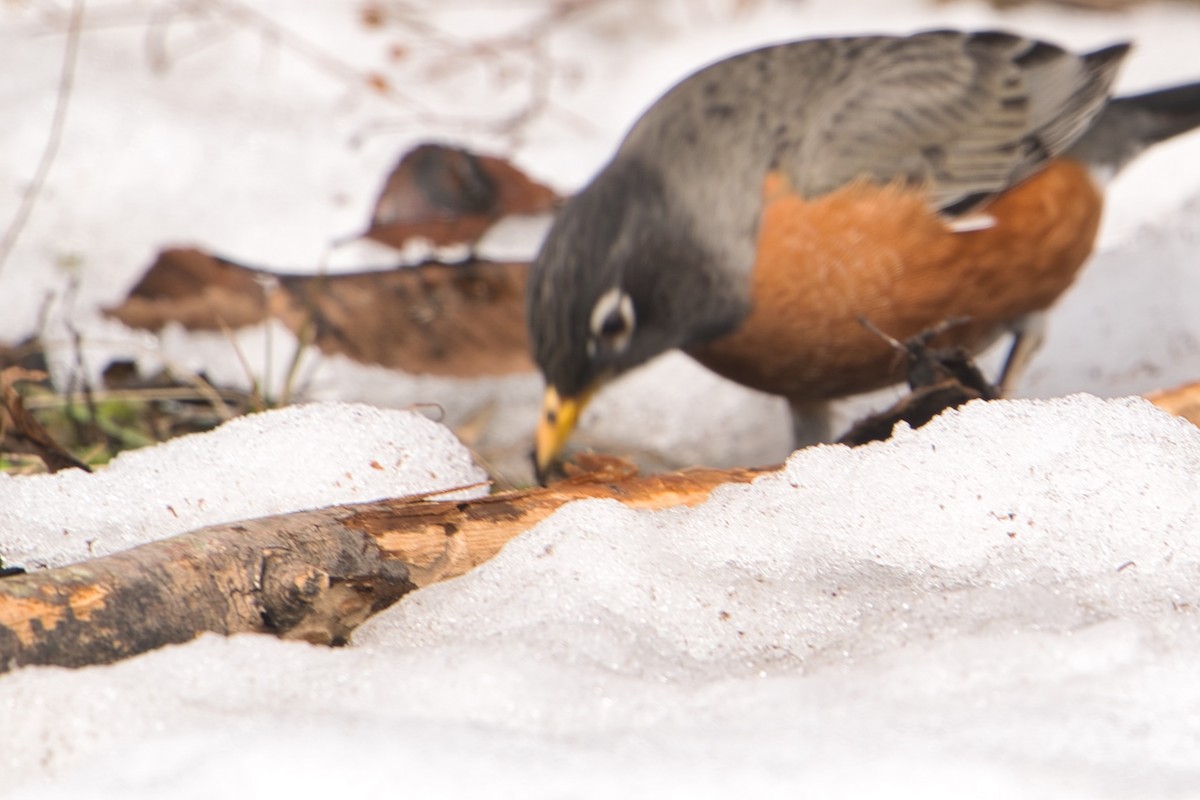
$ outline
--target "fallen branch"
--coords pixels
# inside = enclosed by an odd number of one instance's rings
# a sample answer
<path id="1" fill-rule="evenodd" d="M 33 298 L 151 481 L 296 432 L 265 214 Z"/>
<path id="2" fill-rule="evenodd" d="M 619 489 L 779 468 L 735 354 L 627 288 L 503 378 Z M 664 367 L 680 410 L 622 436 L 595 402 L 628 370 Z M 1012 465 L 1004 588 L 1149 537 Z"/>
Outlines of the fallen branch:
<path id="1" fill-rule="evenodd" d="M 1186 419 L 1195 425 L 1200 426 L 1200 381 L 1194 381 L 1174 388 L 1157 391 L 1144 395 L 1147 400 L 1156 406 L 1172 414 Z"/>
<path id="2" fill-rule="evenodd" d="M 642 477 L 611 469 L 568 479 L 547 488 L 500 493 L 467 502 L 405 498 L 301 512 L 209 527 L 80 564 L 0 579 L 0 672 L 26 665 L 81 666 L 112 662 L 170 644 L 185 642 L 206 631 L 226 634 L 254 632 L 330 645 L 344 644 L 357 625 L 414 589 L 457 576 L 493 557 L 506 542 L 537 524 L 567 502 L 588 498 L 611 498 L 633 507 L 654 509 L 701 503 L 717 485 L 750 481 L 762 471 L 705 469 Z"/>

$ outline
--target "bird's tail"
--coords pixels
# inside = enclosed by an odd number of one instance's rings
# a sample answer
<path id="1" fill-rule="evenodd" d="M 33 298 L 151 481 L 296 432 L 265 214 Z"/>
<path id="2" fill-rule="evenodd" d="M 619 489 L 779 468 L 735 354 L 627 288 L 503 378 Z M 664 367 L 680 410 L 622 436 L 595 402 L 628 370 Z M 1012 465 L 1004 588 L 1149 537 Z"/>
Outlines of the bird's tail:
<path id="1" fill-rule="evenodd" d="M 1086 163 L 1094 169 L 1116 172 L 1147 148 L 1162 141 L 1200 127 L 1200 82 L 1112 99 L 1087 132 L 1071 148 L 1070 155 Z"/>

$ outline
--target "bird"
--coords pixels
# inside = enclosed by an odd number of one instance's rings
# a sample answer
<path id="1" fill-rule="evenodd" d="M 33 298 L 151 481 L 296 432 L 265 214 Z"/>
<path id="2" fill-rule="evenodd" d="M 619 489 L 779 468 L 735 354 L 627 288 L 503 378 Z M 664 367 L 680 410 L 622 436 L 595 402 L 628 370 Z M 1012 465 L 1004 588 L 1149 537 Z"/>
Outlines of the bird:
<path id="1" fill-rule="evenodd" d="M 526 290 L 526 321 L 534 360 L 546 380 L 533 457 L 540 478 L 558 461 L 583 409 L 601 386 L 661 353 L 678 349 L 727 379 L 789 400 L 795 446 L 832 440 L 830 402 L 895 383 L 903 377 L 893 349 L 871 327 L 901 341 L 955 318 L 936 342 L 976 353 L 1009 332 L 1014 338 L 998 384 L 1007 392 L 1039 343 L 1045 313 L 1073 281 L 1092 249 L 1100 223 L 1103 184 L 1146 147 L 1200 125 L 1200 82 L 1115 98 L 1112 84 L 1131 46 L 1127 41 L 1080 54 L 1016 32 L 935 30 L 906 35 L 863 35 L 799 40 L 752 49 L 703 67 L 668 90 L 641 115 L 599 173 L 560 209 L 530 269 Z"/>

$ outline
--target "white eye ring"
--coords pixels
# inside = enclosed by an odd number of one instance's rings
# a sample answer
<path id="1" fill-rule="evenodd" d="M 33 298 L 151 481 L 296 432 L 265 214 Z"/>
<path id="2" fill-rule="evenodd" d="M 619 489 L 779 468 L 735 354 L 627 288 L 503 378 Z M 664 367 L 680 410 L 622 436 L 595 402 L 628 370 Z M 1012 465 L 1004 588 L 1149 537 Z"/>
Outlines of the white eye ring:
<path id="1" fill-rule="evenodd" d="M 590 356 L 594 356 L 601 343 L 607 351 L 619 353 L 627 349 L 633 334 L 636 321 L 636 317 L 631 297 L 618 287 L 613 287 L 600 296 L 593 308 L 589 321 L 590 333 L 587 348 Z"/>

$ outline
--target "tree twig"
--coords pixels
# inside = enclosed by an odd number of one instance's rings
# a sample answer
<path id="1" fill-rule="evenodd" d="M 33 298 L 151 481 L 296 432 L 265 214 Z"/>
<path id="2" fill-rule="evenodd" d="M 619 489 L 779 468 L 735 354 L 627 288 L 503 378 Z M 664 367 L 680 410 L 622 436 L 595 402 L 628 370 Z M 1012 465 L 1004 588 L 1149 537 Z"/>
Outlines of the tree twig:
<path id="1" fill-rule="evenodd" d="M 68 20 L 67 37 L 64 47 L 63 59 L 53 115 L 43 151 L 33 176 L 23 195 L 17 211 L 0 241 L 0 270 L 2 270 L 29 218 L 48 176 L 51 167 L 55 159 L 65 130 L 66 118 L 73 87 L 84 15 L 85 0 L 74 0 Z"/>

